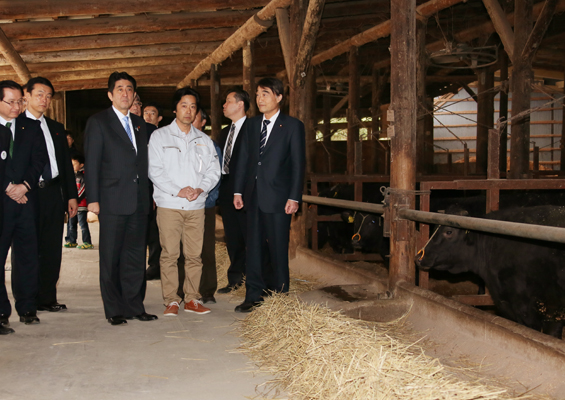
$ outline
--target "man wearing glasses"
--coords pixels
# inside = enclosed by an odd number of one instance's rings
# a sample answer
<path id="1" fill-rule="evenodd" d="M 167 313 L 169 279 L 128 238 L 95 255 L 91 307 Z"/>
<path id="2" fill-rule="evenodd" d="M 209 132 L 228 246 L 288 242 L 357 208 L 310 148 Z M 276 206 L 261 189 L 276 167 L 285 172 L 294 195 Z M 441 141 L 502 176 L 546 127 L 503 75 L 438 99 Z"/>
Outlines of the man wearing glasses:
<path id="1" fill-rule="evenodd" d="M 48 160 L 48 155 L 45 142 L 39 121 L 33 121 L 20 114 L 23 98 L 22 87 L 14 81 L 0 81 L 0 123 L 11 131 L 12 138 L 8 151 L 0 152 L 0 158 L 8 160 L 3 185 L 4 194 L 3 198 L 4 214 L 3 228 L 0 237 L 0 265 L 4 265 L 11 245 L 14 256 L 18 261 L 17 267 L 12 268 L 12 286 L 16 309 L 20 317 L 20 322 L 27 324 L 36 324 L 40 322 L 36 314 L 37 310 L 36 301 L 38 289 L 38 272 L 39 268 L 36 218 L 37 202 L 37 183 Z M 0 333 L 12 333 L 8 320 L 11 314 L 11 305 L 6 292 L 4 272 L 0 279 Z"/>

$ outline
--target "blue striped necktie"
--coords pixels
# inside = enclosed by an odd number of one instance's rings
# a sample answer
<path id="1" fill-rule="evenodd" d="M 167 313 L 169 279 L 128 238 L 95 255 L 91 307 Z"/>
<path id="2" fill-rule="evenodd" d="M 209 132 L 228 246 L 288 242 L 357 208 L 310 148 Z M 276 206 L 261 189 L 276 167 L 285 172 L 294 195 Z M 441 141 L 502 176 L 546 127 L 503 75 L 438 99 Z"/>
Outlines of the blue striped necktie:
<path id="1" fill-rule="evenodd" d="M 132 133 L 129 124 L 129 120 L 128 116 L 125 116 L 123 119 L 125 125 L 125 129 L 127 134 L 129 138 L 133 145 L 133 142 L 134 144 Z"/>
<path id="2" fill-rule="evenodd" d="M 263 126 L 261 131 L 260 140 L 260 156 L 262 155 L 266 144 L 267 136 L 267 128 L 268 124 L 272 121 L 268 120 L 264 120 L 263 122 Z"/>

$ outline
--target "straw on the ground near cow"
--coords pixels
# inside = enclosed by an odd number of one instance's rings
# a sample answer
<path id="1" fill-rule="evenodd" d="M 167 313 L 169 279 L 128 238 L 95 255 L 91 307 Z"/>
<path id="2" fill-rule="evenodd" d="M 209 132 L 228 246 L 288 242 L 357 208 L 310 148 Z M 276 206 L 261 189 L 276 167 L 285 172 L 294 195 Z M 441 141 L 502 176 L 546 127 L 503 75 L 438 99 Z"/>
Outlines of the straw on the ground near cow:
<path id="1" fill-rule="evenodd" d="M 227 286 L 228 282 L 227 277 L 227 271 L 230 265 L 229 257 L 225 243 L 216 242 L 216 265 L 218 280 L 218 287 L 221 288 Z M 291 274 L 290 279 L 290 284 L 289 293 L 300 293 L 312 290 L 315 286 L 315 282 L 313 282 L 304 277 L 295 274 Z M 231 293 L 231 297 L 234 301 L 241 302 L 245 297 L 245 285 L 241 285 L 240 287 Z"/>
<path id="2" fill-rule="evenodd" d="M 281 391 L 286 392 L 293 399 L 363 399 L 443 400 L 447 399 L 476 400 L 532 398 L 530 396 L 514 397 L 502 389 L 474 380 L 460 380 L 437 360 L 425 355 L 423 350 L 402 327 L 403 320 L 385 324 L 374 324 L 352 319 L 319 305 L 308 305 L 298 300 L 295 296 L 276 295 L 267 299 L 264 304 L 240 322 L 237 331 L 243 341 L 237 351 L 248 354 L 261 370 L 274 375 L 275 379 L 269 381 L 262 395 L 275 395 Z"/>

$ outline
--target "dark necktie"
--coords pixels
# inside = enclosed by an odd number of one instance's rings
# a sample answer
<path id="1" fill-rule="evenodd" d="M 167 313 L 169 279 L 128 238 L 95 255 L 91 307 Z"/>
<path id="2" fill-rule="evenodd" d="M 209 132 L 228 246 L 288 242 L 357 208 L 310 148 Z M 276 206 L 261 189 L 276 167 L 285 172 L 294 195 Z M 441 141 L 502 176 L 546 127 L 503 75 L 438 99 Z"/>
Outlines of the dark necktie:
<path id="1" fill-rule="evenodd" d="M 267 127 L 270 122 L 270 120 L 264 120 L 263 122 L 263 126 L 261 131 L 260 140 L 260 156 L 262 155 L 266 144 L 267 138 Z"/>
<path id="2" fill-rule="evenodd" d="M 229 174 L 229 164 L 231 157 L 233 142 L 233 140 L 235 132 L 235 124 L 232 123 L 229 134 L 227 142 L 224 160 L 224 170 L 225 174 Z"/>
<path id="3" fill-rule="evenodd" d="M 133 145 L 133 142 L 134 144 L 132 133 L 129 124 L 129 120 L 128 116 L 125 116 L 123 119 L 125 127 L 126 132 L 129 138 Z"/>
<path id="4" fill-rule="evenodd" d="M 13 154 L 13 149 L 14 143 L 13 136 L 11 132 L 11 128 L 12 122 L 7 122 L 5 126 L 9 129 L 10 129 L 10 138 L 9 151 L 9 155 L 11 159 Z"/>

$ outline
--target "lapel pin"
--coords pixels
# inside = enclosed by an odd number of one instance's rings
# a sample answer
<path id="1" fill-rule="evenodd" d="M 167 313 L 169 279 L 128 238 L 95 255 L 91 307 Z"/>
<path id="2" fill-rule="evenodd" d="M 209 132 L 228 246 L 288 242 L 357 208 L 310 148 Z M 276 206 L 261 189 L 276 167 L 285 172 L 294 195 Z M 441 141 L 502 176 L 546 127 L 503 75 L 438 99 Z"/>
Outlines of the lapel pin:
<path id="1" fill-rule="evenodd" d="M 282 128 L 283 126 L 281 123 L 280 127 Z"/>

